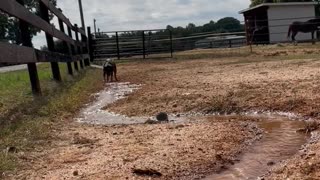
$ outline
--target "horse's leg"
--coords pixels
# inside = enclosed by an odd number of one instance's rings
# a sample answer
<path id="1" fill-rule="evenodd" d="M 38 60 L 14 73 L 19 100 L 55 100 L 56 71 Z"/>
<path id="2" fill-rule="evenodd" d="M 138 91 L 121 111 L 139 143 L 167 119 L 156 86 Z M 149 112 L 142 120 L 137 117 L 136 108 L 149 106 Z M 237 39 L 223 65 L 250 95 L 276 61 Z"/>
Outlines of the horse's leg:
<path id="1" fill-rule="evenodd" d="M 297 45 L 297 42 L 295 38 L 298 32 L 296 31 L 292 31 L 292 37 L 291 35 L 292 39 L 292 40 L 295 46 Z"/>
<path id="2" fill-rule="evenodd" d="M 313 31 L 311 32 L 312 36 L 312 44 L 315 44 L 314 35 L 315 31 Z"/>

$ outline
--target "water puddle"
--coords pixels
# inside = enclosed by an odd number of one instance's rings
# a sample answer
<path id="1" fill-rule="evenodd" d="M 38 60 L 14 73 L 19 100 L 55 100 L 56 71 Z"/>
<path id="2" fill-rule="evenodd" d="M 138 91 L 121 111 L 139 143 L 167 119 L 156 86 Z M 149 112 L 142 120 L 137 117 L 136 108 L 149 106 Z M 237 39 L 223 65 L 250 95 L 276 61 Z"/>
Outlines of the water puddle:
<path id="1" fill-rule="evenodd" d="M 146 118 L 131 118 L 103 110 L 104 107 L 108 105 L 113 103 L 118 100 L 124 98 L 129 94 L 138 89 L 139 89 L 140 85 L 136 85 L 128 83 L 109 83 L 105 89 L 94 95 L 96 96 L 96 100 L 81 111 L 80 116 L 77 120 L 78 122 L 83 123 L 96 124 L 105 125 L 128 124 L 134 124 L 146 122 Z"/>
<path id="2" fill-rule="evenodd" d="M 155 122 L 155 117 L 129 117 L 122 115 L 113 113 L 103 109 L 106 106 L 113 103 L 118 100 L 124 98 L 128 95 L 132 93 L 136 90 L 140 88 L 140 85 L 138 85 L 127 83 L 111 83 L 106 86 L 106 88 L 95 95 L 97 99 L 93 103 L 89 104 L 80 112 L 80 116 L 76 120 L 80 123 L 84 123 L 102 125 L 124 125 L 139 124 L 144 123 L 149 119 L 154 120 Z M 171 123 L 180 123 L 188 121 L 184 116 L 178 117 L 174 115 L 169 115 L 169 119 Z"/>
<path id="3" fill-rule="evenodd" d="M 297 130 L 304 127 L 304 123 L 301 121 L 291 120 L 286 117 L 278 116 L 267 116 L 261 115 L 261 121 L 257 123 L 259 127 L 265 131 L 263 135 L 262 139 L 254 143 L 251 147 L 246 150 L 244 154 L 239 157 L 239 162 L 219 174 L 214 174 L 209 176 L 204 179 L 207 180 L 224 180 L 255 179 L 267 173 L 270 168 L 275 165 L 284 160 L 288 159 L 299 151 L 299 150 L 307 141 L 309 136 L 305 134 L 297 133 Z"/>

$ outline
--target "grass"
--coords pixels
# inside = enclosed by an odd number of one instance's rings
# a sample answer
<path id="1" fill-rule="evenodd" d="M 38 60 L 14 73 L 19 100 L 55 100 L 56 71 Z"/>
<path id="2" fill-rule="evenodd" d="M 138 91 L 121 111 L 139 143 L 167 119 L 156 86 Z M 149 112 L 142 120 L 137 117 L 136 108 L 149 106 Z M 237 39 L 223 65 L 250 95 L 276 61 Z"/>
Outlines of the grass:
<path id="1" fill-rule="evenodd" d="M 19 162 L 16 154 L 7 154 L 5 150 L 9 147 L 15 147 L 20 152 L 25 152 L 32 151 L 34 147 L 41 148 L 48 140 L 52 138 L 52 130 L 64 121 L 69 119 L 86 103 L 90 100 L 91 94 L 99 90 L 103 87 L 102 79 L 100 70 L 89 68 L 72 77 L 66 74 L 66 65 L 60 65 L 63 82 L 59 83 L 52 80 L 51 70 L 49 64 L 42 64 L 38 66 L 40 80 L 43 96 L 39 98 L 33 98 L 30 87 L 28 74 L 26 70 L 11 72 L 0 74 L 0 136 L 0 178 L 2 172 L 11 171 L 19 167 Z"/>

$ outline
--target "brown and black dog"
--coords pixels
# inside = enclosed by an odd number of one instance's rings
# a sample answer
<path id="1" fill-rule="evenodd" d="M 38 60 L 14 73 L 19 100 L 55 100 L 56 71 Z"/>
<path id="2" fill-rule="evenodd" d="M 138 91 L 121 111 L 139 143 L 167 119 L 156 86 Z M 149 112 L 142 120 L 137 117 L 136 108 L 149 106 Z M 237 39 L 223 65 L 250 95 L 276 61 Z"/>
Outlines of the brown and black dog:
<path id="1" fill-rule="evenodd" d="M 109 59 L 106 59 L 108 60 L 104 63 L 103 68 L 103 73 L 104 81 L 106 81 L 105 75 L 106 76 L 107 74 L 107 82 L 113 82 L 113 76 L 115 79 L 115 81 L 118 81 L 117 76 L 117 68 L 116 64 L 113 60 Z"/>

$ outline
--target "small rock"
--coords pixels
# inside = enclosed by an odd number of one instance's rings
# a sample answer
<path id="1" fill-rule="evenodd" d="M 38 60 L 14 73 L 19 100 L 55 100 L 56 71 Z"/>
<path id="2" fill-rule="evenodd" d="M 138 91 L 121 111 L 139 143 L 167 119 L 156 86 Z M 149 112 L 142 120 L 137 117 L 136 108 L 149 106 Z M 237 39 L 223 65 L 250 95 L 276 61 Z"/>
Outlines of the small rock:
<path id="1" fill-rule="evenodd" d="M 156 115 L 156 119 L 159 121 L 169 121 L 168 114 L 163 112 L 160 112 L 160 113 Z"/>
<path id="2" fill-rule="evenodd" d="M 79 174 L 79 172 L 77 170 L 73 172 L 74 177 L 75 176 L 78 176 Z"/>
<path id="3" fill-rule="evenodd" d="M 158 177 L 162 176 L 162 173 L 159 172 L 153 169 L 133 169 L 133 173 L 138 175 L 141 176 L 154 176 Z"/>
<path id="4" fill-rule="evenodd" d="M 307 133 L 307 130 L 304 128 L 300 128 L 302 129 L 299 129 L 295 132 L 300 133 Z"/>
<path id="5" fill-rule="evenodd" d="M 276 162 L 270 161 L 266 164 L 269 166 L 272 166 L 276 164 L 274 163 Z"/>
<path id="6" fill-rule="evenodd" d="M 177 129 L 182 128 L 186 127 L 185 126 L 181 124 L 182 125 L 177 125 L 175 128 Z"/>
<path id="7" fill-rule="evenodd" d="M 177 104 L 175 104 L 171 107 L 176 108 L 177 106 Z"/>
<path id="8" fill-rule="evenodd" d="M 147 124 L 157 124 L 159 122 L 149 119 L 144 123 Z"/>
<path id="9" fill-rule="evenodd" d="M 8 147 L 7 149 L 7 153 L 17 153 L 17 151 L 18 151 L 16 147 Z"/>

